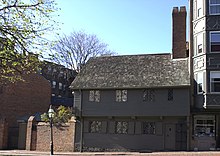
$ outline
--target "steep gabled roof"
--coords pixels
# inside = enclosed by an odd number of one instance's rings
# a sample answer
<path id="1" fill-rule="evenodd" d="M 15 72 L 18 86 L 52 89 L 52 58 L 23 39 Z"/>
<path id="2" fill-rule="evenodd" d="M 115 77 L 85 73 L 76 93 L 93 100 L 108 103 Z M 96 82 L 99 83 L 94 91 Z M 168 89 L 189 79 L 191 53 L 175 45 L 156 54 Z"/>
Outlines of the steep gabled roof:
<path id="1" fill-rule="evenodd" d="M 188 68 L 188 59 L 171 59 L 171 54 L 148 54 L 146 55 L 134 55 L 116 56 L 112 56 L 91 58 L 83 68 L 81 72 L 77 76 L 69 88 L 74 89 L 92 89 L 129 88 L 144 88 L 167 87 L 171 87 L 190 86 L 190 80 Z"/>

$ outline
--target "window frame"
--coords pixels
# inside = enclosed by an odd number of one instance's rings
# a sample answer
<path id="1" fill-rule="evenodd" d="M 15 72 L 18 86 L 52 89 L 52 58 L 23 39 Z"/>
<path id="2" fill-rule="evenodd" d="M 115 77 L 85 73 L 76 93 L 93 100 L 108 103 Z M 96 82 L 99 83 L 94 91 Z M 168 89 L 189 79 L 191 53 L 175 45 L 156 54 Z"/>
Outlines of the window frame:
<path id="1" fill-rule="evenodd" d="M 115 133 L 118 134 L 128 134 L 129 126 L 129 122 L 127 121 L 116 121 L 115 124 Z M 124 126 L 125 126 L 124 124 L 126 123 L 126 130 L 124 132 L 123 127 Z M 121 127 L 118 128 L 118 123 L 121 123 Z M 119 130 L 121 131 L 118 131 Z"/>
<path id="2" fill-rule="evenodd" d="M 151 121 L 143 121 L 142 124 L 142 134 L 147 135 L 156 135 L 156 123 Z M 150 129 L 153 128 L 153 131 Z M 151 126 L 152 125 L 154 126 Z M 148 129 L 145 129 L 146 128 Z"/>
<path id="3" fill-rule="evenodd" d="M 146 102 L 154 102 L 155 100 L 155 89 L 144 89 L 143 94 L 143 101 Z"/>
<path id="4" fill-rule="evenodd" d="M 167 96 L 167 100 L 169 101 L 173 101 L 174 100 L 174 96 L 173 96 L 174 94 L 174 90 L 172 88 L 167 90 L 169 91 L 166 93 L 168 93 Z"/>
<path id="5" fill-rule="evenodd" d="M 102 131 L 102 121 L 95 120 L 93 121 L 89 121 L 89 133 L 101 133 Z M 94 127 L 95 125 L 95 128 L 92 128 L 93 123 L 94 125 L 95 123 Z"/>
<path id="6" fill-rule="evenodd" d="M 116 97 L 115 101 L 118 102 L 127 102 L 128 98 L 128 90 L 124 89 L 120 90 L 116 90 L 115 93 L 115 99 Z"/>
<path id="7" fill-rule="evenodd" d="M 199 72 L 196 74 L 197 86 L 197 94 L 203 94 L 204 84 L 204 75 L 203 77 L 204 73 L 205 72 Z M 200 91 L 200 84 L 201 86 L 202 91 Z M 201 83 L 200 81 L 201 79 Z M 200 78 L 200 76 L 201 76 L 201 77 Z"/>
<path id="8" fill-rule="evenodd" d="M 220 10 L 219 13 L 211 13 L 211 7 L 214 6 L 219 6 L 220 8 L 220 3 L 218 4 L 211 4 L 211 0 L 209 0 L 209 15 L 220 15 Z"/>
<path id="9" fill-rule="evenodd" d="M 220 94 L 220 91 L 216 92 L 217 91 L 212 91 L 213 87 L 212 89 L 212 81 L 213 83 L 212 78 L 215 78 L 215 75 L 214 77 L 213 75 L 212 77 L 212 72 L 213 74 L 214 75 L 214 73 L 218 73 L 219 75 L 219 77 L 217 77 L 216 78 L 219 78 L 220 80 L 220 75 L 220 71 L 210 71 L 210 93 L 216 94 Z M 220 81 L 216 81 L 219 83 L 220 85 Z"/>
<path id="10" fill-rule="evenodd" d="M 212 44 L 211 40 L 212 34 L 219 34 L 220 37 L 220 31 L 210 31 L 209 38 L 210 36 L 209 40 L 209 44 L 210 48 L 209 47 L 210 53 L 220 53 L 220 49 L 219 51 L 212 51 L 212 46 L 211 48 Z M 220 38 L 219 40 L 219 47 L 220 45 Z"/>
<path id="11" fill-rule="evenodd" d="M 101 98 L 101 95 L 100 90 L 89 90 L 89 102 L 100 102 Z"/>

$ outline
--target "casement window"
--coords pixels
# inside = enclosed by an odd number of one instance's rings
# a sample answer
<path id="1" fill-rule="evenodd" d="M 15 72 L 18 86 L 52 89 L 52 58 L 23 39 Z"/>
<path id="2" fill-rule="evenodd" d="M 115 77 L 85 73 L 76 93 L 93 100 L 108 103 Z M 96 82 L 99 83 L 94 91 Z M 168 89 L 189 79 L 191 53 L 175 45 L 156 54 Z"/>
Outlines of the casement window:
<path id="1" fill-rule="evenodd" d="M 215 15 L 220 14 L 220 0 L 209 0 L 209 11 L 210 15 Z"/>
<path id="2" fill-rule="evenodd" d="M 145 134 L 155 134 L 155 122 L 142 122 L 142 133 Z"/>
<path id="3" fill-rule="evenodd" d="M 220 32 L 210 32 L 210 51 L 213 52 L 220 52 Z"/>
<path id="4" fill-rule="evenodd" d="M 127 100 L 127 90 L 116 90 L 116 102 L 126 102 Z"/>
<path id="5" fill-rule="evenodd" d="M 52 81 L 52 88 L 56 88 L 56 81 Z"/>
<path id="6" fill-rule="evenodd" d="M 168 101 L 173 101 L 173 89 L 168 89 Z"/>
<path id="7" fill-rule="evenodd" d="M 102 126 L 102 122 L 100 121 L 90 121 L 89 126 L 89 132 L 92 133 L 101 133 Z"/>
<path id="8" fill-rule="evenodd" d="M 217 92 L 215 93 L 220 93 L 220 71 L 211 71 L 210 74 L 210 89 L 212 93 Z"/>
<path id="9" fill-rule="evenodd" d="M 98 90 L 90 90 L 89 93 L 89 101 L 94 102 L 100 102 L 100 91 Z"/>
<path id="10" fill-rule="evenodd" d="M 116 129 L 115 127 L 116 131 L 116 134 L 127 134 L 128 132 L 128 122 L 122 121 L 117 121 L 116 124 Z"/>
<path id="11" fill-rule="evenodd" d="M 199 72 L 198 74 L 197 72 L 197 79 L 196 77 L 197 81 L 197 92 L 198 94 L 202 94 L 203 92 L 203 72 Z"/>
<path id="12" fill-rule="evenodd" d="M 150 102 L 155 101 L 155 93 L 154 89 L 145 89 L 143 92 L 143 101 L 146 101 Z"/>

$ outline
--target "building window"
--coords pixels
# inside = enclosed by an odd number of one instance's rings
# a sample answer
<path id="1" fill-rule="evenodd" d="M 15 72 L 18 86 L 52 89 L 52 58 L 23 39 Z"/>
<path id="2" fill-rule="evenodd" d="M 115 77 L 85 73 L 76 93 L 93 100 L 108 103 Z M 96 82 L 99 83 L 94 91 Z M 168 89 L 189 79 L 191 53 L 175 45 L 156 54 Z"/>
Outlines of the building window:
<path id="1" fill-rule="evenodd" d="M 145 134 L 155 134 L 155 122 L 143 122 L 142 125 L 142 133 Z"/>
<path id="2" fill-rule="evenodd" d="M 197 137 L 214 137 L 215 135 L 215 120 L 214 116 L 195 116 L 194 119 L 194 135 Z"/>
<path id="3" fill-rule="evenodd" d="M 89 101 L 94 102 L 100 102 L 100 91 L 98 90 L 91 90 L 89 93 Z"/>
<path id="4" fill-rule="evenodd" d="M 211 32 L 210 35 L 210 48 L 211 52 L 220 52 L 220 32 Z"/>
<path id="5" fill-rule="evenodd" d="M 219 94 L 220 90 L 220 71 L 212 71 L 214 72 L 210 72 L 210 84 L 211 92 L 218 92 Z"/>
<path id="6" fill-rule="evenodd" d="M 62 83 L 59 82 L 59 89 L 62 90 Z"/>
<path id="7" fill-rule="evenodd" d="M 150 102 L 155 101 L 155 93 L 154 89 L 145 89 L 143 93 L 143 101 L 149 101 Z"/>
<path id="8" fill-rule="evenodd" d="M 173 101 L 173 89 L 168 89 L 168 101 Z"/>
<path id="9" fill-rule="evenodd" d="M 56 81 L 52 81 L 52 88 L 56 88 Z"/>
<path id="10" fill-rule="evenodd" d="M 90 123 L 90 127 L 89 131 L 92 133 L 101 133 L 102 126 L 102 122 L 100 121 L 91 121 Z"/>
<path id="11" fill-rule="evenodd" d="M 127 100 L 127 90 L 116 90 L 116 101 L 119 102 L 126 102 Z"/>
<path id="12" fill-rule="evenodd" d="M 209 10 L 210 14 L 220 14 L 220 1 L 218 0 L 210 0 L 209 7 L 210 5 Z"/>
<path id="13" fill-rule="evenodd" d="M 122 121 L 117 121 L 116 124 L 116 133 L 119 134 L 127 134 L 128 132 L 128 122 Z"/>
<path id="14" fill-rule="evenodd" d="M 197 93 L 199 94 L 203 93 L 203 72 L 199 72 L 198 74 L 197 72 Z"/>

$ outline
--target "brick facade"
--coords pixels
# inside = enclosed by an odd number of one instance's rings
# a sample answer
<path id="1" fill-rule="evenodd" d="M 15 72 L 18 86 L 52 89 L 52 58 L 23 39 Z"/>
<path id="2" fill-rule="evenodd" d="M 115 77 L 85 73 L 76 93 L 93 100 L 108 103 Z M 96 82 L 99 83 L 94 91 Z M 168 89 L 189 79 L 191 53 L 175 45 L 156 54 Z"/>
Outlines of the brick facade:
<path id="1" fill-rule="evenodd" d="M 172 17 L 173 15 L 173 31 L 172 40 L 173 38 L 172 45 L 173 43 L 172 49 L 173 59 L 182 58 L 186 58 L 188 54 L 187 55 L 186 44 L 186 12 L 186 8 L 181 6 L 179 11 L 178 7 L 174 7 L 173 10 Z"/>
<path id="2" fill-rule="evenodd" d="M 33 120 L 33 117 L 30 117 L 27 128 L 26 146 L 26 150 L 48 151 L 50 150 L 50 127 L 49 123 L 39 122 L 38 123 Z M 59 151 L 68 152 L 73 152 L 74 150 L 75 130 L 75 126 L 74 119 L 71 119 L 69 122 L 61 126 L 53 126 L 53 137 L 54 147 L 54 151 L 61 152 Z"/>
<path id="3" fill-rule="evenodd" d="M 36 74 L 30 74 L 24 76 L 24 82 L 19 81 L 17 83 L 2 87 L 2 91 L 0 94 L 0 102 L 1 100 L 0 107 L 1 107 L 0 112 L 0 116 L 4 117 L 8 123 L 9 128 L 8 131 L 9 136 L 8 141 L 8 148 L 9 148 L 13 149 L 18 148 L 18 143 L 19 128 L 18 121 L 24 120 L 25 123 L 26 121 L 25 120 L 27 120 L 29 116 L 38 113 L 42 113 L 47 112 L 48 109 L 50 104 L 50 94 L 51 96 L 50 84 L 43 76 Z"/>
<path id="4" fill-rule="evenodd" d="M 7 143 L 8 129 L 8 124 L 5 119 L 1 119 L 0 117 L 0 149 L 5 149 L 7 147 Z"/>

